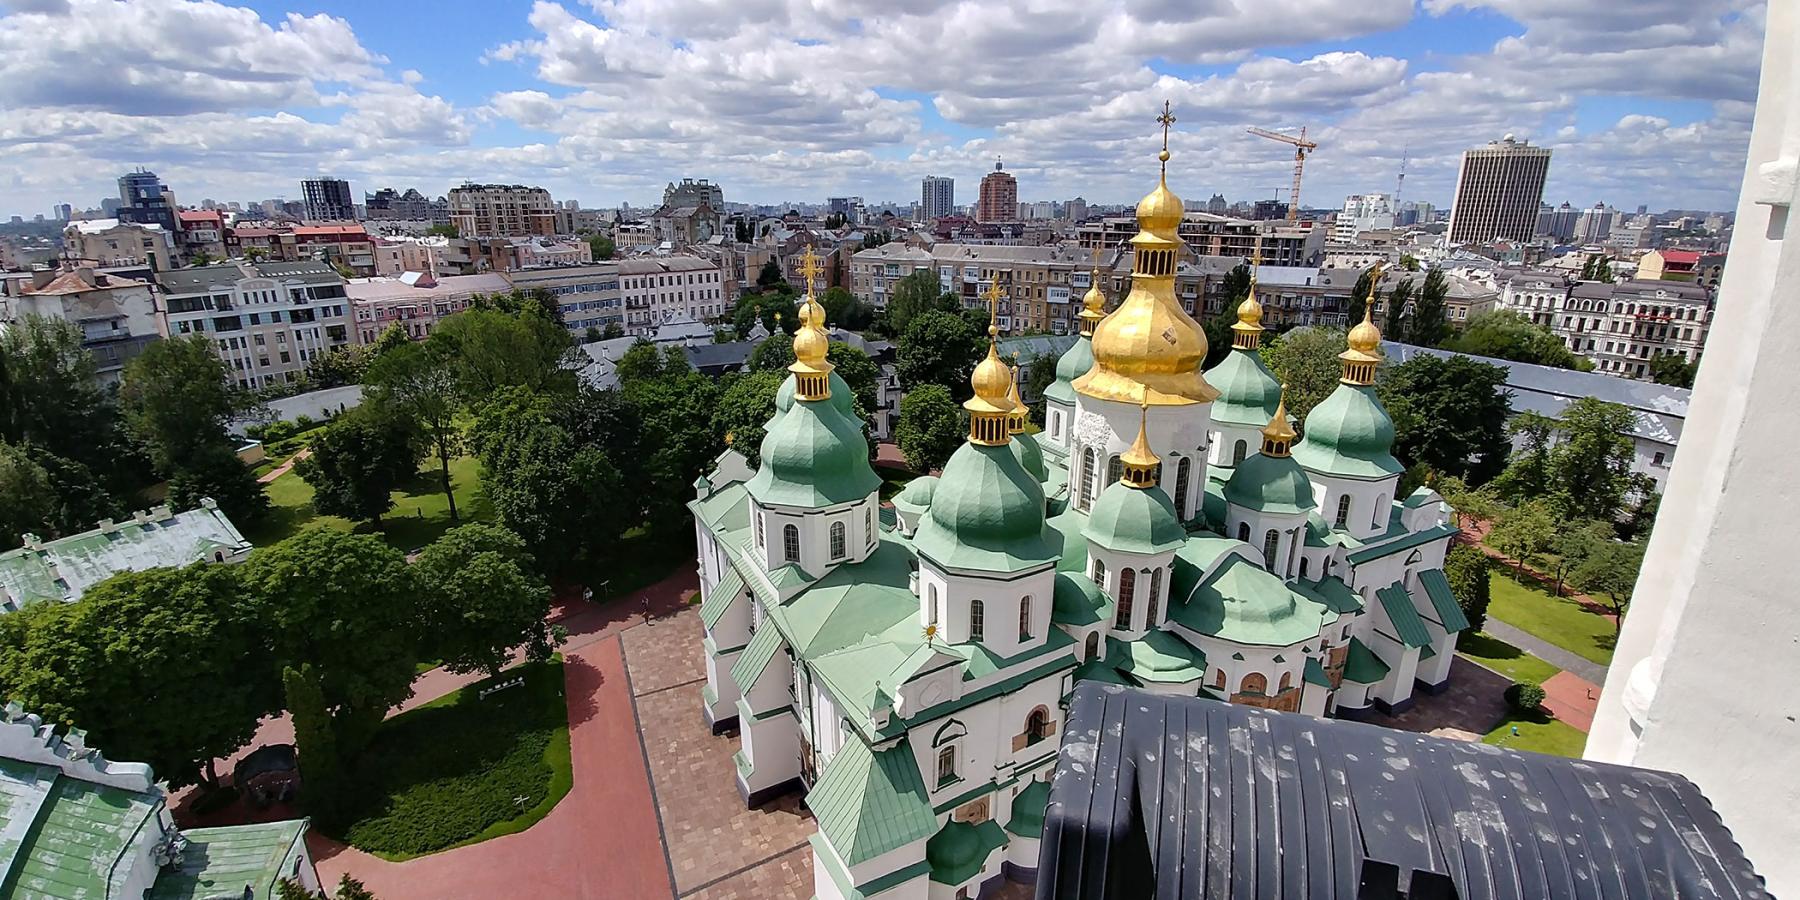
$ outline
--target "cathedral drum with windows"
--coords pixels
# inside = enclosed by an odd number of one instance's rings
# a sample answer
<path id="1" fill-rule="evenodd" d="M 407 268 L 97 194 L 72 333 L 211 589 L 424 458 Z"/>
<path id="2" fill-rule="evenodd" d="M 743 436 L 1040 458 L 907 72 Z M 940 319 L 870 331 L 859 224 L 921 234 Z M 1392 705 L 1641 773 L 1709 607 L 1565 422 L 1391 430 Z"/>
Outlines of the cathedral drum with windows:
<path id="1" fill-rule="evenodd" d="M 1315 715 L 1381 716 L 1444 684 L 1463 618 L 1441 570 L 1452 529 L 1446 504 L 1427 488 L 1396 500 L 1401 466 L 1391 456 L 1393 425 L 1373 393 L 1380 335 L 1368 320 L 1349 332 L 1340 386 L 1305 419 L 1303 440 L 1286 412 L 1282 387 L 1257 356 L 1262 314 L 1253 290 L 1238 311 L 1231 354 L 1205 372 L 1206 336 L 1173 299 L 1182 205 L 1166 184 L 1166 110 L 1163 178 L 1139 205 L 1130 288 L 1111 313 L 1097 278 L 1084 301 L 1082 337 L 1059 361 L 1042 433 L 1028 434 L 1016 376 L 993 345 L 972 373 L 968 438 L 937 475 L 917 478 L 884 509 L 849 390 L 825 358 L 824 312 L 812 295 L 818 261 L 808 258 L 791 376 L 782 387 L 755 466 L 731 449 L 694 485 L 706 670 L 704 713 L 716 731 L 737 729 L 736 784 L 747 804 L 798 788 L 819 824 L 811 846 L 818 897 L 972 898 L 997 879 L 1032 880 L 1065 706 L 1076 681 L 1091 679 Z"/>

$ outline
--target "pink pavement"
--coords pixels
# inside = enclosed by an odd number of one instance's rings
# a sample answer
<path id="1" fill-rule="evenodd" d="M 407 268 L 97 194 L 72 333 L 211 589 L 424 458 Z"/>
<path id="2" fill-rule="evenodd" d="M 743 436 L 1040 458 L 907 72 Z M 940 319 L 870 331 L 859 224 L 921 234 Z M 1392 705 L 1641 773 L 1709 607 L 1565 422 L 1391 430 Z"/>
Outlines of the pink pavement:
<path id="1" fill-rule="evenodd" d="M 1599 687 L 1567 671 L 1562 671 L 1543 683 L 1545 694 L 1544 707 L 1559 720 L 1585 733 L 1590 730 L 1601 691 Z"/>

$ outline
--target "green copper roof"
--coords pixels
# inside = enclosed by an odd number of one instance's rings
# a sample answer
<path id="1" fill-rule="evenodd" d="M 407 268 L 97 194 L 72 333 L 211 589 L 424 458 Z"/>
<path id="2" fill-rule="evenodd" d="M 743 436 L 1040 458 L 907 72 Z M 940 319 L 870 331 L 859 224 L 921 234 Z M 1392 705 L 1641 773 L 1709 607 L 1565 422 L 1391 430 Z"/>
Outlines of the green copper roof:
<path id="1" fill-rule="evenodd" d="M 1108 486 L 1093 504 L 1083 536 L 1102 547 L 1112 551 L 1153 554 L 1174 550 L 1182 544 L 1186 535 L 1172 502 L 1160 487 L 1136 488 L 1119 481 Z"/>
<path id="2" fill-rule="evenodd" d="M 771 612 L 797 654 L 808 659 L 858 644 L 901 623 L 917 620 L 919 602 L 909 587 L 912 557 L 903 544 L 885 535 L 865 561 L 838 566 L 813 585 Z"/>
<path id="3" fill-rule="evenodd" d="M 756 632 L 731 670 L 731 676 L 743 691 L 747 693 L 775 655 L 782 643 L 781 635 L 775 627 L 766 622 Z"/>
<path id="4" fill-rule="evenodd" d="M 1036 436 L 1027 432 L 1012 436 L 1007 444 L 1024 469 L 1033 479 L 1041 483 L 1047 479 L 1048 475 L 1041 446 Z"/>
<path id="5" fill-rule="evenodd" d="M 1394 626 L 1400 641 L 1410 647 L 1421 647 L 1430 644 L 1429 633 L 1419 616 L 1410 596 L 1400 581 L 1377 590 L 1376 595 Z"/>
<path id="6" fill-rule="evenodd" d="M 912 541 L 918 552 L 943 567 L 1001 573 L 1018 571 L 1057 562 L 1058 547 L 1044 517 L 1045 503 L 1041 485 L 1027 473 L 1008 447 L 965 443 L 946 464 L 929 510 L 922 519 Z"/>
<path id="7" fill-rule="evenodd" d="M 1085 573 L 1088 568 L 1088 544 L 1083 534 L 1087 521 L 1087 516 L 1076 510 L 1072 504 L 1065 503 L 1061 511 L 1048 519 L 1047 523 L 1054 533 L 1051 539 L 1060 541 L 1061 548 L 1057 566 L 1059 572 Z"/>
<path id="8" fill-rule="evenodd" d="M 1391 668 L 1358 639 L 1353 637 L 1349 643 L 1344 673 L 1344 678 L 1348 681 L 1369 685 L 1377 684 L 1388 675 Z"/>
<path id="9" fill-rule="evenodd" d="M 1130 686 L 1136 686 L 1133 682 L 1126 678 L 1108 663 L 1103 661 L 1090 661 L 1077 667 L 1074 673 L 1075 681 L 1095 681 L 1107 684 L 1116 684 Z"/>
<path id="10" fill-rule="evenodd" d="M 14 819 L 11 808 L 0 832 L 9 835 L 24 832 L 0 888 L 0 896 L 52 900 L 82 900 L 113 895 L 131 873 L 127 865 L 112 869 L 115 859 L 136 852 L 134 848 L 161 835 L 149 821 L 163 802 L 156 793 L 141 793 L 70 778 L 47 766 L 39 772 L 39 778 L 55 778 L 46 790 L 40 788 L 31 801 L 15 807 L 18 813 L 33 817 Z"/>
<path id="11" fill-rule="evenodd" d="M 925 475 L 914 479 L 905 486 L 891 501 L 896 509 L 913 514 L 921 514 L 930 506 L 940 479 L 931 475 Z"/>
<path id="12" fill-rule="evenodd" d="M 1258 351 L 1233 349 L 1219 364 L 1204 373 L 1207 381 L 1220 391 L 1220 397 L 1212 403 L 1211 418 L 1213 422 L 1260 428 L 1269 422 L 1277 409 L 1281 396 L 1281 384 L 1264 364 Z"/>
<path id="13" fill-rule="evenodd" d="M 719 583 L 704 599 L 700 609 L 700 613 L 704 626 L 709 629 L 714 627 L 734 598 L 741 594 L 744 589 L 743 579 L 735 569 L 727 568 Z"/>
<path id="14" fill-rule="evenodd" d="M 1142 683 L 1184 683 L 1198 680 L 1204 676 L 1207 664 L 1203 652 L 1191 646 L 1171 632 L 1151 628 L 1142 638 L 1131 641 L 1122 641 L 1116 638 L 1107 638 L 1107 662 L 1119 670 Z"/>
<path id="15" fill-rule="evenodd" d="M 1359 565 L 1370 560 L 1384 557 L 1444 538 L 1451 537 L 1458 533 L 1458 529 L 1450 525 L 1436 525 L 1417 532 L 1403 533 L 1397 538 L 1377 544 L 1367 545 L 1348 554 L 1346 560 L 1353 565 Z"/>
<path id="16" fill-rule="evenodd" d="M 759 468 L 747 483 L 748 492 L 761 503 L 798 507 L 821 507 L 863 499 L 879 488 L 880 480 L 869 463 L 867 446 L 858 423 L 824 401 L 802 401 L 769 422 L 762 444 Z"/>
<path id="17" fill-rule="evenodd" d="M 1334 575 L 1315 581 L 1295 581 L 1292 586 L 1295 591 L 1303 594 L 1328 608 L 1333 612 L 1342 615 L 1360 613 L 1363 609 L 1362 597 L 1347 586 L 1341 579 Z"/>
<path id="18" fill-rule="evenodd" d="M 1075 403 L 1075 393 L 1072 387 L 1072 382 L 1088 372 L 1092 367 L 1094 362 L 1091 337 L 1082 334 L 1071 347 L 1060 356 L 1057 362 L 1055 381 L 1044 390 L 1044 397 L 1070 404 Z"/>
<path id="19" fill-rule="evenodd" d="M 1114 607 L 1111 599 L 1098 588 L 1088 576 L 1067 572 L 1060 572 L 1055 576 L 1052 615 L 1052 623 L 1076 626 L 1089 625 L 1112 620 Z"/>
<path id="20" fill-rule="evenodd" d="M 1016 793 L 1011 808 L 1011 817 L 1006 827 L 1007 831 L 1025 837 L 1040 838 L 1049 795 L 1049 781 L 1034 780 Z"/>
<path id="21" fill-rule="evenodd" d="M 905 737 L 888 749 L 877 752 L 853 735 L 831 759 L 804 800 L 830 844 L 847 865 L 853 866 L 935 833 L 937 822 L 912 750 Z"/>
<path id="22" fill-rule="evenodd" d="M 1275 457 L 1259 453 L 1247 457 L 1234 469 L 1224 487 L 1224 496 L 1227 501 L 1247 509 L 1278 514 L 1297 514 L 1312 511 L 1315 505 L 1311 483 L 1302 467 L 1291 457 Z"/>
<path id="23" fill-rule="evenodd" d="M 40 550 L 21 547 L 0 554 L 0 598 L 10 599 L 17 607 L 50 600 L 76 600 L 90 586 L 123 571 L 138 571 L 158 567 L 180 567 L 196 561 L 212 559 L 221 552 L 229 556 L 250 549 L 250 544 L 220 509 L 202 507 L 170 515 L 166 507 L 151 511 L 143 523 L 132 520 L 42 543 Z"/>
<path id="24" fill-rule="evenodd" d="M 289 820 L 268 823 L 182 830 L 182 834 L 189 842 L 180 869 L 162 872 L 148 896 L 150 900 L 197 900 L 228 895 L 235 897 L 248 885 L 257 899 L 277 897 L 282 878 L 292 876 L 294 862 L 302 851 L 307 820 Z"/>
<path id="25" fill-rule="evenodd" d="M 1419 572 L 1419 579 L 1425 588 L 1440 623 L 1446 632 L 1456 632 L 1468 629 L 1470 624 L 1455 597 L 1444 572 L 1438 568 Z"/>
<path id="26" fill-rule="evenodd" d="M 1394 424 L 1378 400 L 1373 387 L 1341 384 L 1304 418 L 1304 438 L 1293 449 L 1293 458 L 1309 471 L 1352 478 L 1376 479 L 1400 473 L 1404 469 L 1391 453 L 1394 436 Z"/>
<path id="27" fill-rule="evenodd" d="M 1189 534 L 1178 551 L 1172 568 L 1170 597 L 1172 602 L 1178 603 L 1190 595 L 1199 585 L 1200 580 L 1218 561 L 1222 556 L 1236 548 L 1246 548 L 1243 543 L 1211 532 L 1201 531 Z"/>
<path id="28" fill-rule="evenodd" d="M 1313 657 L 1308 657 L 1305 662 L 1303 676 L 1303 681 L 1323 687 L 1330 688 L 1329 678 L 1318 659 Z"/>
<path id="29" fill-rule="evenodd" d="M 1218 566 L 1214 572 L 1186 601 L 1171 607 L 1172 617 L 1181 624 L 1199 634 L 1243 644 L 1270 646 L 1289 646 L 1317 636 L 1328 612 L 1325 606 L 1289 589 L 1280 579 L 1241 557 L 1233 555 Z"/>
<path id="30" fill-rule="evenodd" d="M 1007 839 L 1004 832 L 994 819 L 987 819 L 978 825 L 956 821 L 947 822 L 943 828 L 928 841 L 926 851 L 927 859 L 931 866 L 931 880 L 943 884 L 961 884 L 980 873 L 988 856 L 995 850 L 1006 845 Z"/>

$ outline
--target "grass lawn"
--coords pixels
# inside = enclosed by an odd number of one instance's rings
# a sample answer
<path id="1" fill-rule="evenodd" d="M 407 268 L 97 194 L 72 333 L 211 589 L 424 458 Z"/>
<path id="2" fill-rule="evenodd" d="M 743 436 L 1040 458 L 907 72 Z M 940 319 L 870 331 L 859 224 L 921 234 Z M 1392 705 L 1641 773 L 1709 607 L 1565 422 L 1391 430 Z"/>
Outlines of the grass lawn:
<path id="1" fill-rule="evenodd" d="M 878 466 L 874 469 L 882 479 L 879 498 L 881 502 L 891 501 L 892 497 L 905 488 L 908 483 L 918 477 L 917 473 L 902 469 L 884 466 Z"/>
<path id="2" fill-rule="evenodd" d="M 1587 738 L 1586 734 L 1562 722 L 1541 714 L 1528 716 L 1510 712 L 1506 720 L 1483 738 L 1485 743 L 1515 749 L 1576 758 L 1581 756 Z M 1517 736 L 1511 732 L 1515 727 L 1519 730 Z"/>
<path id="3" fill-rule="evenodd" d="M 1607 618 L 1589 611 L 1573 599 L 1552 597 L 1548 592 L 1531 585 L 1520 584 L 1498 568 L 1490 574 L 1491 599 L 1487 614 L 1601 665 L 1610 664 L 1615 639 L 1614 626 Z"/>
<path id="4" fill-rule="evenodd" d="M 1458 653 L 1517 682 L 1542 683 L 1560 672 L 1558 668 L 1506 642 L 1480 632 L 1463 632 L 1456 647 Z"/>
<path id="5" fill-rule="evenodd" d="M 547 662 L 523 664 L 383 722 L 345 787 L 344 825 L 329 831 L 356 847 L 394 862 L 521 831 L 542 819 L 573 786 L 562 662 L 560 657 Z M 482 688 L 520 676 L 526 682 L 480 697 Z"/>
<path id="6" fill-rule="evenodd" d="M 413 551 L 431 542 L 450 528 L 447 500 L 439 488 L 436 470 L 432 468 L 392 494 L 395 505 L 384 518 L 383 536 L 388 543 L 404 551 Z M 296 472 L 289 471 L 263 487 L 272 504 L 269 516 L 246 535 L 257 545 L 272 544 L 292 535 L 310 523 L 320 522 L 341 530 L 350 530 L 357 524 L 340 517 L 319 515 L 312 506 L 313 490 Z M 460 457 L 450 465 L 453 489 L 462 521 L 492 521 L 493 512 L 480 488 L 479 463 L 473 457 Z"/>

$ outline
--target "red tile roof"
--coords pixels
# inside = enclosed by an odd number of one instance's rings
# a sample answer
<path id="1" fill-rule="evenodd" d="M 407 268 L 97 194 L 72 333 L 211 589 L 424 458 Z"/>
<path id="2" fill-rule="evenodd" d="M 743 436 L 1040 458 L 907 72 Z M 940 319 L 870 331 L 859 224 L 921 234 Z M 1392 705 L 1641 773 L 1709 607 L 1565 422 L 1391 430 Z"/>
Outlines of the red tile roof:
<path id="1" fill-rule="evenodd" d="M 1660 251 L 1665 264 L 1675 264 L 1694 265 L 1698 263 L 1700 255 L 1699 251 L 1671 250 Z"/>
<path id="2" fill-rule="evenodd" d="M 36 295 L 54 295 L 73 294 L 131 286 L 141 286 L 145 282 L 108 275 L 95 275 L 85 278 L 80 271 L 69 271 L 63 273 L 41 288 L 26 288 L 22 293 Z"/>

